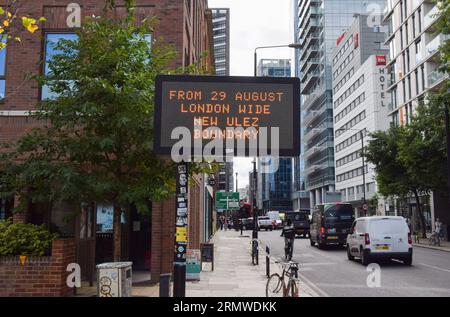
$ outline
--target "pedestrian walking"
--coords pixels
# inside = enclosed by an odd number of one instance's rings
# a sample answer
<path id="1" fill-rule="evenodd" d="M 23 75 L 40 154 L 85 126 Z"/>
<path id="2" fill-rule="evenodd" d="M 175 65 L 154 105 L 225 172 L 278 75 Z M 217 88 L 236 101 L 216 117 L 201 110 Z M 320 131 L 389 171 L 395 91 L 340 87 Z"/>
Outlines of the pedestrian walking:
<path id="1" fill-rule="evenodd" d="M 440 241 L 442 233 L 442 223 L 439 218 L 437 218 L 435 224 L 435 232 L 436 236 L 437 244 L 440 245 Z"/>
<path id="2" fill-rule="evenodd" d="M 223 220 L 223 216 L 220 216 L 219 219 L 220 230 L 223 230 L 223 224 L 224 226 Z"/>
<path id="3" fill-rule="evenodd" d="M 228 217 L 225 217 L 224 223 L 225 231 L 229 230 L 228 229 Z"/>

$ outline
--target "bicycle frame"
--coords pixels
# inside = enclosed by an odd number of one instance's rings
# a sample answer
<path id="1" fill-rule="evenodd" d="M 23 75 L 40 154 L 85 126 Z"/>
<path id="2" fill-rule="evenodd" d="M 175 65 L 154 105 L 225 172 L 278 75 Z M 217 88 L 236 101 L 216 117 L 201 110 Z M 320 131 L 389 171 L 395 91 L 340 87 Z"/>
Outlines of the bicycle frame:
<path id="1" fill-rule="evenodd" d="M 284 264 L 283 267 L 283 271 L 281 276 L 280 279 L 283 283 L 280 283 L 283 288 L 283 297 L 287 297 L 287 296 L 289 292 L 289 286 L 291 286 L 291 280 L 295 283 L 298 278 L 298 267 L 297 265 L 293 265 L 293 263 L 289 263 L 289 267 L 286 269 Z M 285 282 L 285 277 L 289 278 L 288 279 L 288 283 Z M 295 297 L 299 295 L 297 294 L 291 294 Z M 296 288 L 298 294 L 298 290 L 296 284 L 295 284 L 294 284 Z"/>

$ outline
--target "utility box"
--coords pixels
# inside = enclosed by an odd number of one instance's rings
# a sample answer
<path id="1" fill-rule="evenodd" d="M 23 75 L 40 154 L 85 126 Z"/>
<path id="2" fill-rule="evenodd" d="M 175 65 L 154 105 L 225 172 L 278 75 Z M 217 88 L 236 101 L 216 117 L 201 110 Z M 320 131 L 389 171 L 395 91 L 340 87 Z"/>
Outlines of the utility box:
<path id="1" fill-rule="evenodd" d="M 105 263 L 97 265 L 97 293 L 98 297 L 132 297 L 132 262 L 113 262 L 111 263 Z"/>

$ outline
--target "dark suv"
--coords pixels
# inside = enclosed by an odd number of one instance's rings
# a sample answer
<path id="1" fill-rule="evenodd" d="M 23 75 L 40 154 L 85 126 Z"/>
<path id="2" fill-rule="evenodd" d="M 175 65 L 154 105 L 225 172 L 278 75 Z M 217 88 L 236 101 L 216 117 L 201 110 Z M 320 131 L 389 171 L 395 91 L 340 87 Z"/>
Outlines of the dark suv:
<path id="1" fill-rule="evenodd" d="M 310 242 L 313 247 L 316 243 L 320 249 L 321 248 L 327 245 L 340 245 L 342 246 L 346 244 L 347 236 L 350 232 L 350 229 L 355 219 L 352 205 L 344 203 L 330 203 L 328 204 L 318 204 L 313 212 L 310 230 Z"/>
<path id="2" fill-rule="evenodd" d="M 291 219 L 292 223 L 293 223 L 296 235 L 297 236 L 301 236 L 305 237 L 310 235 L 310 228 L 309 213 L 304 211 L 297 211 L 295 212 L 286 212 L 285 216 L 285 220 Z"/>

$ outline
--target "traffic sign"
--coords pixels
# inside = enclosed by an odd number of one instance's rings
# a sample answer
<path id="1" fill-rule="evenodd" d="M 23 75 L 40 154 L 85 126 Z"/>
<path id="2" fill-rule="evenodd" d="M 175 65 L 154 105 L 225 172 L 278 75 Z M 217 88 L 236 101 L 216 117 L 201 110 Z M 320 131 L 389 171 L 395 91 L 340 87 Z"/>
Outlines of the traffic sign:
<path id="1" fill-rule="evenodd" d="M 231 210 L 238 210 L 239 208 L 239 193 L 237 192 L 216 192 L 215 202 L 216 206 L 216 209 Z"/>
<path id="2" fill-rule="evenodd" d="M 368 205 L 366 202 L 364 205 L 363 203 L 363 207 L 362 205 L 364 211 L 367 211 L 368 209 Z"/>

